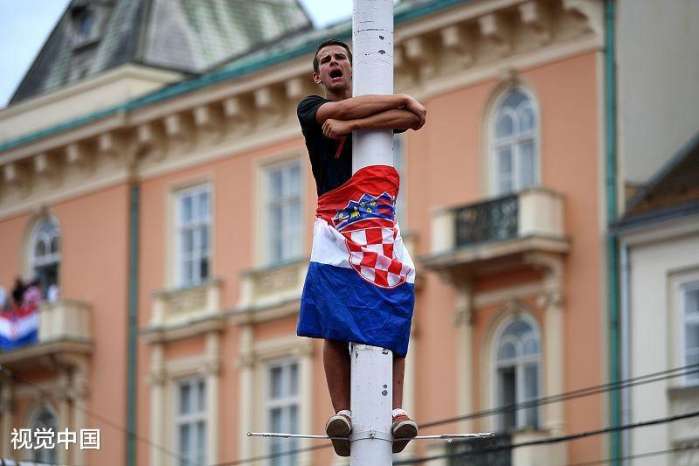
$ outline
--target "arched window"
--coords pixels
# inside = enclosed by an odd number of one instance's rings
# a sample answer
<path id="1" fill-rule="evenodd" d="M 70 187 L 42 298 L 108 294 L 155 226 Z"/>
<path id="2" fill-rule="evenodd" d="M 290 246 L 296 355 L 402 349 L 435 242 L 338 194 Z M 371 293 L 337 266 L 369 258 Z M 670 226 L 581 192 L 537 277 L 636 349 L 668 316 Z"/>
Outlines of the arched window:
<path id="1" fill-rule="evenodd" d="M 534 322 L 530 319 L 518 316 L 505 325 L 496 340 L 496 393 L 498 406 L 505 406 L 522 403 L 539 397 L 540 349 L 539 334 Z M 500 418 L 500 430 L 509 431 L 529 427 L 536 428 L 538 424 L 538 410 L 535 406 L 524 409 L 520 409 L 504 412 Z"/>
<path id="2" fill-rule="evenodd" d="M 535 104 L 532 98 L 521 88 L 516 87 L 509 90 L 499 98 L 495 108 L 491 131 L 491 164 L 492 180 L 495 193 L 499 195 L 519 191 L 538 184 L 538 117 Z"/>
<path id="3" fill-rule="evenodd" d="M 42 292 L 45 298 L 52 300 L 56 299 L 58 294 L 58 283 L 60 260 L 60 234 L 57 222 L 51 217 L 45 217 L 38 222 L 32 233 L 30 250 L 32 278 L 38 278 Z"/>
<path id="4" fill-rule="evenodd" d="M 34 414 L 32 418 L 31 427 L 32 432 L 35 436 L 40 437 L 39 432 L 43 432 L 45 437 L 53 439 L 49 444 L 53 444 L 55 448 L 36 448 L 32 450 L 32 460 L 36 463 L 57 464 L 57 452 L 55 446 L 55 440 L 58 429 L 58 422 L 57 418 L 49 406 L 43 404 Z"/>

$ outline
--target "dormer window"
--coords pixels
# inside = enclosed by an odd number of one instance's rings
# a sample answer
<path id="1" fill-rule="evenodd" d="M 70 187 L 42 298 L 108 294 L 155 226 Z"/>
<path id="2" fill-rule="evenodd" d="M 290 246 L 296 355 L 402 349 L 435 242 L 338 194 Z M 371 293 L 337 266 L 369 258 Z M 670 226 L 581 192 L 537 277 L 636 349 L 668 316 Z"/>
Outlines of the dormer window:
<path id="1" fill-rule="evenodd" d="M 74 6 L 71 12 L 71 18 L 73 34 L 73 46 L 77 48 L 92 42 L 97 39 L 96 22 L 95 12 L 85 4 L 79 4 Z"/>

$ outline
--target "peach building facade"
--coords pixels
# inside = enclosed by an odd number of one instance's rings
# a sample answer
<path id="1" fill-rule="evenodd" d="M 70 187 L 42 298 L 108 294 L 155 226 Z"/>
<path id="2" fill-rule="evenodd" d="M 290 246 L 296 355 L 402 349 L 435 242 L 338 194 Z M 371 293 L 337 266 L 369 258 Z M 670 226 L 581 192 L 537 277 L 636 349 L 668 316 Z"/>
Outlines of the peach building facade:
<path id="1" fill-rule="evenodd" d="M 83 465 L 116 464 L 144 465 L 221 464 L 319 444 L 308 440 L 279 442 L 246 438 L 247 431 L 320 432 L 331 409 L 322 368 L 322 342 L 295 337 L 296 318 L 310 249 L 316 190 L 295 112 L 296 103 L 306 94 L 319 93 L 310 80 L 312 51 L 323 38 L 348 35 L 348 23 L 320 31 L 305 32 L 186 81 L 176 73 L 132 64 L 0 111 L 0 134 L 10 135 L 0 145 L 0 284 L 8 288 L 17 274 L 29 278 L 41 261 L 36 248 L 46 230 L 59 238 L 53 260 L 57 265 L 60 296 L 41 305 L 39 340 L 35 345 L 1 353 L 0 457 Z M 427 423 L 606 383 L 603 120 L 603 2 L 590 0 L 434 2 L 396 9 L 396 89 L 421 99 L 429 113 L 425 128 L 397 137 L 395 155 L 401 173 L 400 224 L 418 268 L 416 303 L 405 390 L 405 406 L 418 422 Z M 499 441 L 515 444 L 600 428 L 608 423 L 604 394 L 426 427 L 422 433 L 497 431 Z M 575 441 L 506 450 L 497 461 L 518 466 L 552 466 L 606 458 L 606 438 L 598 436 Z M 12 449 L 11 429 L 37 425 L 59 429 L 101 428 L 101 450 L 59 449 L 54 453 Z M 328 447 L 249 464 L 302 466 L 344 464 Z M 48 106 L 72 112 L 84 106 L 98 112 L 77 114 L 39 133 L 20 129 Z M 412 443 L 401 460 L 459 451 L 441 443 Z M 144 95 L 116 104 L 98 97 L 116 85 Z M 453 457 L 423 464 L 462 465 L 464 458 Z"/>

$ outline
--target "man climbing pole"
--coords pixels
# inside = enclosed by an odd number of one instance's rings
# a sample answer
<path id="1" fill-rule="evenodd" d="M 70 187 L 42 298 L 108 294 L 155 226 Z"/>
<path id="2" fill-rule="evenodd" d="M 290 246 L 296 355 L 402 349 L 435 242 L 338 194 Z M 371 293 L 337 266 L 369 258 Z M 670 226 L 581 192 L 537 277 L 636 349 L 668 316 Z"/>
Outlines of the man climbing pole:
<path id="1" fill-rule="evenodd" d="M 350 408 L 350 366 L 349 341 L 385 348 L 393 352 L 393 406 L 392 419 L 393 453 L 400 452 L 417 433 L 417 425 L 402 408 L 403 377 L 414 302 L 414 265 L 403 243 L 395 217 L 395 203 L 399 186 L 399 175 L 393 167 L 384 165 L 367 165 L 352 175 L 352 130 L 391 129 L 395 131 L 418 130 L 425 124 L 426 110 L 416 99 L 405 95 L 367 95 L 352 97 L 352 55 L 348 45 L 334 39 L 319 44 L 313 59 L 313 81 L 325 89 L 326 97 L 311 95 L 301 100 L 297 110 L 317 187 L 318 200 L 311 261 L 303 290 L 297 335 L 324 339 L 323 359 L 327 382 L 335 413 L 326 423 L 326 431 L 338 456 L 349 456 L 352 419 Z"/>

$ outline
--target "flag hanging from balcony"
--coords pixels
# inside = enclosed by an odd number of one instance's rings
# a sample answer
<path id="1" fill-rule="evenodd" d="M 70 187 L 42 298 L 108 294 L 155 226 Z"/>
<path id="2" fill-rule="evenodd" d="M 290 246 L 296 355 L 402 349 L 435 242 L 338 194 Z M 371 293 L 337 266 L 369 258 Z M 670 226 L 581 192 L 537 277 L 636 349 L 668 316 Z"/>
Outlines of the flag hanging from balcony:
<path id="1" fill-rule="evenodd" d="M 37 306 L 23 306 L 11 310 L 0 313 L 0 349 L 5 350 L 11 350 L 37 342 L 39 322 L 38 311 Z"/>
<path id="2" fill-rule="evenodd" d="M 351 179 L 339 187 L 320 196 L 314 226 L 312 253 L 302 295 L 297 335 L 366 344 L 390 349 L 396 356 L 404 357 L 407 352 L 414 301 L 414 265 L 401 237 L 395 217 L 395 201 L 398 193 L 399 175 L 392 166 L 367 166 L 353 175 Z"/>

